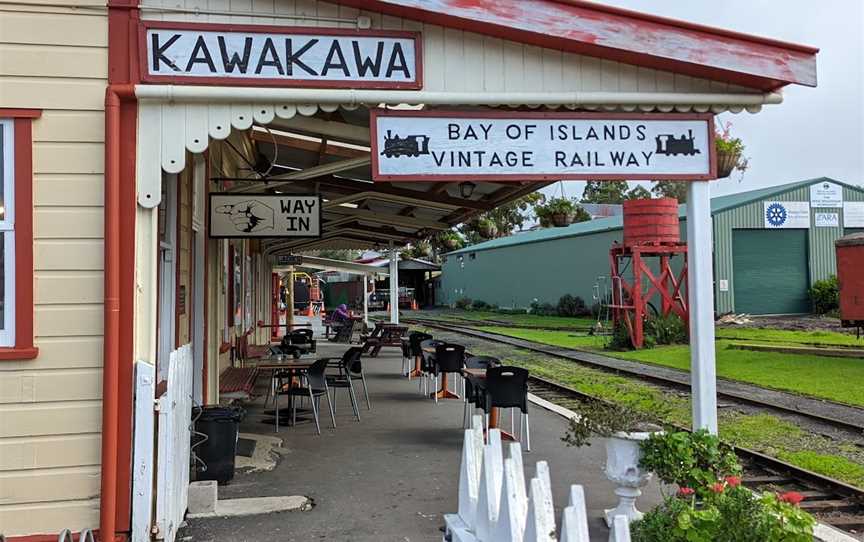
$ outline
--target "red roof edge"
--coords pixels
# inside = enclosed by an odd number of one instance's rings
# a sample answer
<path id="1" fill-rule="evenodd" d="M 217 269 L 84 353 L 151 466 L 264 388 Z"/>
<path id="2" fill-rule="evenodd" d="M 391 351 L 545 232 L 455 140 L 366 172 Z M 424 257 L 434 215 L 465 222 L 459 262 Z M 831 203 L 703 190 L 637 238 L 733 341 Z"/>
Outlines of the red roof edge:
<path id="1" fill-rule="evenodd" d="M 816 54 L 821 50 L 817 47 L 774 39 L 762 36 L 744 33 L 678 19 L 651 14 L 604 4 L 588 0 L 549 0 L 556 3 L 573 6 L 630 18 L 643 20 L 654 23 L 672 26 L 683 29 L 711 34 L 754 43 L 798 51 L 809 54 Z"/>

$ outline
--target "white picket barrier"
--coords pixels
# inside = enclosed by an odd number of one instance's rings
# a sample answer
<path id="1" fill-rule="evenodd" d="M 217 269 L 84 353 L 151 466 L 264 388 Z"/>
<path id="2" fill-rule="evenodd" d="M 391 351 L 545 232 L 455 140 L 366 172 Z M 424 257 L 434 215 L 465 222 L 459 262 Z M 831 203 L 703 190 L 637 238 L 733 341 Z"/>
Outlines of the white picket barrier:
<path id="1" fill-rule="evenodd" d="M 579 485 L 571 486 L 568 505 L 563 511 L 560 526 L 556 527 L 549 466 L 545 461 L 537 461 L 535 474 L 526 486 L 520 443 L 512 443 L 507 447 L 508 457 L 504 458 L 500 432 L 493 429 L 488 434 L 488 443 L 484 444 L 482 434 L 483 423 L 481 416 L 474 416 L 471 429 L 465 430 L 459 482 L 458 513 L 445 515 L 445 542 L 589 542 L 589 535 L 584 488 Z M 609 542 L 630 542 L 629 522 L 625 516 L 616 516 L 609 534 Z"/>

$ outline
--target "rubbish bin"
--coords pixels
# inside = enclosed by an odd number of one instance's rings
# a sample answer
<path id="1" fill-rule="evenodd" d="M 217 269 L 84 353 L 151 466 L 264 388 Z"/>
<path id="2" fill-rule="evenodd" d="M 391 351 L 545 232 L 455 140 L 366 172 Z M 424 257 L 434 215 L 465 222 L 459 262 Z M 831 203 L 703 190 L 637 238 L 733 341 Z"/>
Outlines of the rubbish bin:
<path id="1" fill-rule="evenodd" d="M 215 480 L 222 485 L 233 479 L 240 421 L 245 417 L 245 411 L 240 407 L 206 406 L 204 407 L 195 407 L 192 414 L 195 425 L 195 432 L 192 436 L 192 452 L 199 459 L 195 462 L 196 480 Z"/>

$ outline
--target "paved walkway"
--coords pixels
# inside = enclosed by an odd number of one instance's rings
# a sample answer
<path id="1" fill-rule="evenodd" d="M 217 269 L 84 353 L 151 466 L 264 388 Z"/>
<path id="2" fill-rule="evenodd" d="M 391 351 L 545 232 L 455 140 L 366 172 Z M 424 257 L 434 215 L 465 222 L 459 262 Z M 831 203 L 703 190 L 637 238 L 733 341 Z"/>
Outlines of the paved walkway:
<path id="1" fill-rule="evenodd" d="M 315 501 L 315 509 L 308 511 L 225 519 L 193 520 L 183 534 L 195 541 L 231 542 L 236 541 L 304 541 L 322 540 L 346 542 L 387 541 L 441 541 L 442 514 L 455 512 L 462 434 L 462 401 L 453 400 L 436 403 L 418 394 L 418 380 L 409 381 L 400 375 L 401 357 L 394 349 L 385 349 L 380 358 L 364 358 L 373 409 L 369 412 L 361 401 L 361 423 L 355 422 L 343 391 L 337 401 L 337 428 L 332 430 L 326 417 L 322 418 L 323 434 L 316 437 L 312 423 L 279 430 L 286 452 L 273 472 L 238 474 L 229 485 L 219 488 L 220 498 L 290 495 L 307 495 Z M 602 509 L 614 506 L 613 487 L 601 473 L 605 455 L 602 441 L 583 449 L 567 448 L 560 440 L 567 422 L 559 416 L 536 407 L 531 412 L 532 453 L 524 455 L 526 471 L 532 473 L 537 459 L 550 462 L 557 515 L 565 504 L 569 483 L 582 483 L 586 489 L 593 540 L 605 541 L 608 535 L 601 520 Z M 273 425 L 264 425 L 261 401 L 251 406 L 241 432 L 273 435 Z M 640 500 L 642 509 L 649 509 L 659 501 L 659 490 L 652 484 Z M 335 355 L 344 350 L 344 345 L 327 345 L 319 348 L 321 355 Z"/>

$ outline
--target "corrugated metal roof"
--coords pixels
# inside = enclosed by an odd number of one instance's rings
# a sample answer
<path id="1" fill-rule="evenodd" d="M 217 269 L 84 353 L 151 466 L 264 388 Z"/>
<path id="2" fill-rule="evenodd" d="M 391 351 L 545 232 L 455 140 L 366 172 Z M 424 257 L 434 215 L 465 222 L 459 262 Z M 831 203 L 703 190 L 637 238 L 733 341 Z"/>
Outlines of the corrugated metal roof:
<path id="1" fill-rule="evenodd" d="M 504 247 L 585 235 L 623 228 L 623 217 L 617 216 L 578 223 L 562 228 L 545 228 L 517 234 L 472 245 L 447 254 L 452 255 L 500 248 Z M 864 189 L 826 177 L 811 179 L 713 198 L 711 204 L 713 214 L 731 209 L 796 189 L 804 186 L 827 181 L 864 193 Z M 686 205 L 682 204 L 679 208 L 679 217 L 686 218 Z"/>

